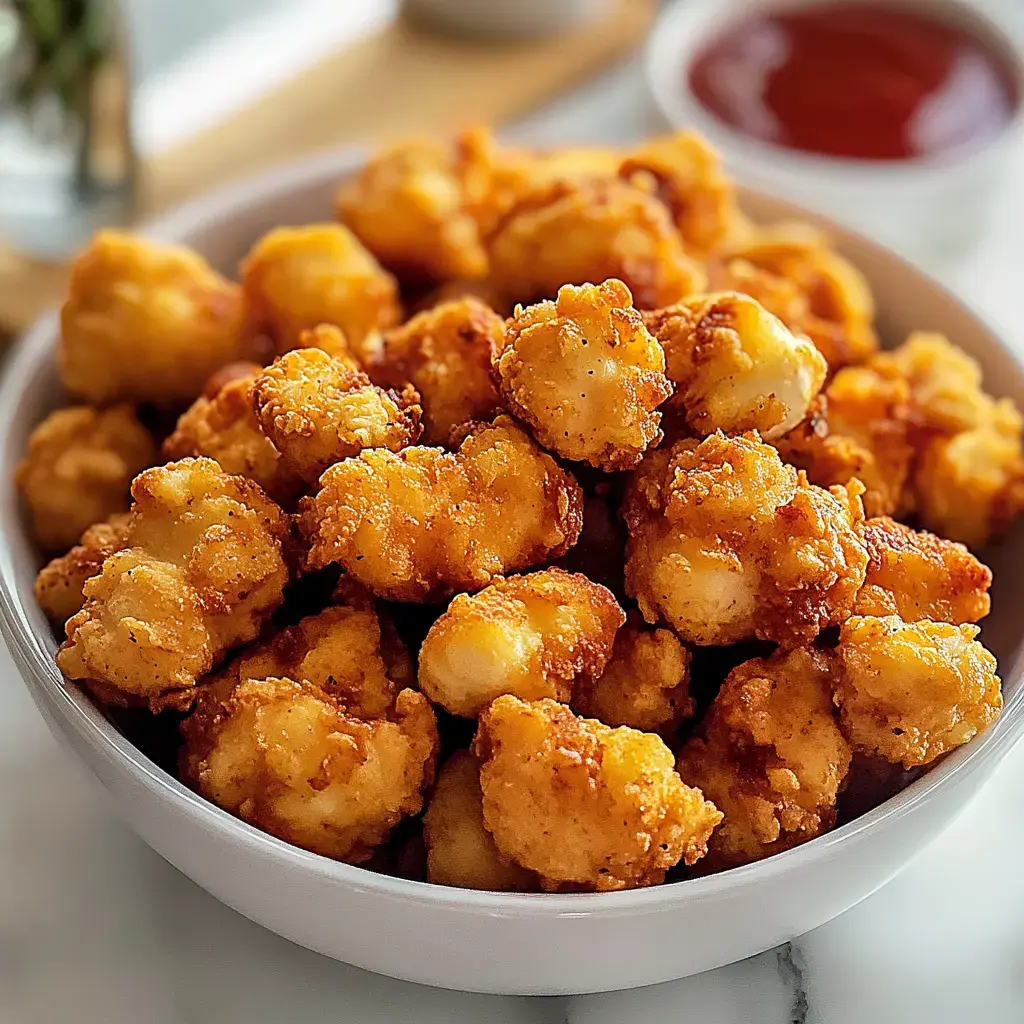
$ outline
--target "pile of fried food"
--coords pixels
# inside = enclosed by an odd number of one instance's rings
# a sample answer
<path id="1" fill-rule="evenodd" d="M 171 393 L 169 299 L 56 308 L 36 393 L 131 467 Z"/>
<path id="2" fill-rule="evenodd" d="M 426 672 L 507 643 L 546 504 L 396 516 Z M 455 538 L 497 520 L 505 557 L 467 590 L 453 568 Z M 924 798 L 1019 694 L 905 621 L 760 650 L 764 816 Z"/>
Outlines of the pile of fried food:
<path id="1" fill-rule="evenodd" d="M 173 725 L 179 778 L 221 808 L 278 837 L 328 857 L 441 884 L 491 890 L 594 891 L 645 886 L 755 861 L 828 832 L 854 774 L 888 764 L 899 781 L 978 734 L 1000 713 L 1000 678 L 974 624 L 989 612 L 991 572 L 973 555 L 1024 508 L 1021 414 L 983 391 L 978 365 L 939 334 L 915 334 L 891 351 L 879 351 L 868 284 L 816 229 L 797 224 L 757 226 L 744 217 L 714 152 L 689 133 L 650 140 L 632 151 L 503 149 L 482 129 L 445 143 L 407 142 L 381 152 L 339 190 L 335 222 L 275 229 L 254 243 L 234 284 L 189 250 L 104 231 L 75 262 L 61 320 L 60 373 L 73 403 L 36 427 L 17 478 L 39 546 L 56 557 L 38 574 L 37 600 L 65 634 L 56 664 L 106 708 Z"/>

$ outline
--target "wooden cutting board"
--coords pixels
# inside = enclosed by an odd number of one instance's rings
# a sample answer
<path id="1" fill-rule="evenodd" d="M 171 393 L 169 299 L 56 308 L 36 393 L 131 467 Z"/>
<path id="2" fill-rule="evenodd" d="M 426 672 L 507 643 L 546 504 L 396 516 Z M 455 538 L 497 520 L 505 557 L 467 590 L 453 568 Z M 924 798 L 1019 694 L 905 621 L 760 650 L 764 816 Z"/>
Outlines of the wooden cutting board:
<path id="1" fill-rule="evenodd" d="M 614 0 L 608 13 L 600 19 L 556 36 L 510 43 L 472 41 L 430 32 L 399 18 L 387 28 L 338 51 L 227 120 L 143 163 L 139 216 L 147 217 L 215 186 L 323 148 L 345 142 L 375 140 L 450 131 L 472 123 L 500 123 L 527 112 L 636 47 L 644 37 L 657 7 L 655 0 Z M 0 245 L 0 331 L 17 332 L 62 295 L 67 274 L 64 265 L 25 259 Z"/>

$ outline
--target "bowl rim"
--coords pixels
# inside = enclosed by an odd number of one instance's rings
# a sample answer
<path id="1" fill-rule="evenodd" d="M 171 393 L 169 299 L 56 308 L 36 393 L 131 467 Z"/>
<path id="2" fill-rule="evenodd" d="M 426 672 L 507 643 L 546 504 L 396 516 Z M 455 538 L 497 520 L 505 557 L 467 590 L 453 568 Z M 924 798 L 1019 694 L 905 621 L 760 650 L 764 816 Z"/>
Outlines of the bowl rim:
<path id="1" fill-rule="evenodd" d="M 85 742 L 176 812 L 193 817 L 203 828 L 295 870 L 311 872 L 325 880 L 382 896 L 493 916 L 580 917 L 662 912 L 684 901 L 706 901 L 792 876 L 807 864 L 914 810 L 939 789 L 949 789 L 954 780 L 998 763 L 1024 732 L 1024 683 L 1016 687 L 996 722 L 890 799 L 840 827 L 799 846 L 757 862 L 714 874 L 646 888 L 603 893 L 497 893 L 457 888 L 385 875 L 306 851 L 259 830 L 198 795 L 147 758 L 113 726 L 78 688 L 66 683 L 53 662 L 51 631 L 37 628 L 18 594 L 15 539 L 26 539 L 20 505 L 9 473 L 0 484 L 0 531 L 9 541 L 0 546 L 0 629 L 13 660 L 44 718 L 56 717 L 59 729 L 70 726 Z M 138 233 L 171 242 L 224 222 L 248 207 L 266 204 L 297 189 L 327 184 L 357 169 L 365 161 L 366 147 L 343 146 L 277 167 L 198 197 L 137 228 Z M 43 314 L 12 348 L 0 386 L 0 440 L 5 458 L 22 391 L 52 357 L 59 327 L 58 312 L 54 309 Z M 1021 363 L 985 318 L 960 298 L 956 298 L 999 348 Z M 853 241 L 880 250 L 887 248 L 812 213 L 814 221 Z M 949 296 L 948 290 L 889 249 L 887 255 Z M 1024 672 L 1024 648 L 1003 677 L 1018 680 Z M 770 198 L 754 189 L 741 189 L 741 195 Z M 772 199 L 781 206 L 796 209 L 791 203 Z"/>
<path id="2" fill-rule="evenodd" d="M 943 7 L 976 26 L 996 43 L 1015 79 L 1018 95 L 1013 117 L 997 136 L 979 145 L 966 144 L 938 156 L 908 160 L 863 160 L 794 150 L 744 134 L 714 115 L 692 94 L 686 72 L 695 53 L 722 28 L 743 19 L 745 12 L 819 5 L 829 0 L 735 0 L 725 5 L 718 0 L 676 0 L 662 10 L 650 32 L 642 58 L 648 90 L 661 115 L 673 126 L 691 125 L 732 159 L 754 168 L 802 176 L 844 178 L 857 186 L 890 190 L 895 186 L 917 189 L 945 187 L 951 177 L 969 172 L 979 162 L 998 158 L 1024 135 L 1024 34 L 998 12 L 960 0 L 936 0 L 932 7 Z"/>

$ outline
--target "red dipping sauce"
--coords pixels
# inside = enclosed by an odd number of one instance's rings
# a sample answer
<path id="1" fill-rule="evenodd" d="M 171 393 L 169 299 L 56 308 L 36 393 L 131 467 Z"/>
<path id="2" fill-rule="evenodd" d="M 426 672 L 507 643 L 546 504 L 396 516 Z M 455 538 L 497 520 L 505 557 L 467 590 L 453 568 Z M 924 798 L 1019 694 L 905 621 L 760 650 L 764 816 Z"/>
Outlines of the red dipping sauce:
<path id="1" fill-rule="evenodd" d="M 1013 119 L 1020 100 L 1013 70 L 994 48 L 963 29 L 924 14 L 890 4 L 846 1 L 767 11 L 736 22 L 699 52 L 688 72 L 690 89 L 704 107 L 740 133 L 790 149 L 845 158 L 881 161 L 926 158 L 979 147 L 999 136 Z"/>

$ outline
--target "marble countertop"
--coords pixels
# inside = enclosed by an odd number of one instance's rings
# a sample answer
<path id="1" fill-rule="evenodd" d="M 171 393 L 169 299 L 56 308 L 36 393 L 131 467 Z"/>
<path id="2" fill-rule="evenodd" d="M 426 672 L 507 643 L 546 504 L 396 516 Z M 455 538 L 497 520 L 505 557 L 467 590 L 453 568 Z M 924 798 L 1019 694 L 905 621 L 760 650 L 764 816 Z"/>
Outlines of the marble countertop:
<path id="1" fill-rule="evenodd" d="M 695 1021 L 705 1024 L 947 1024 L 1017 1024 L 1024 1019 L 1024 876 L 1018 868 L 1024 840 L 1024 745 L 1018 748 L 946 833 L 885 888 L 837 920 L 783 947 L 703 976 L 631 992 L 565 999 L 505 999 L 432 990 L 367 974 L 296 947 L 225 908 L 170 867 L 119 823 L 105 797 L 49 736 L 5 652 L 0 648 L 0 1021 L 9 1024 L 282 1024 L 407 1024 L 654 1024 Z M 1005 195 L 998 221 L 977 249 L 958 263 L 932 269 L 982 308 L 1009 337 L 1024 346 L 1020 291 L 1024 229 L 1024 185 Z M 641 135 L 651 128 L 637 68 L 631 64 L 523 125 L 532 136 L 623 139 Z"/>

